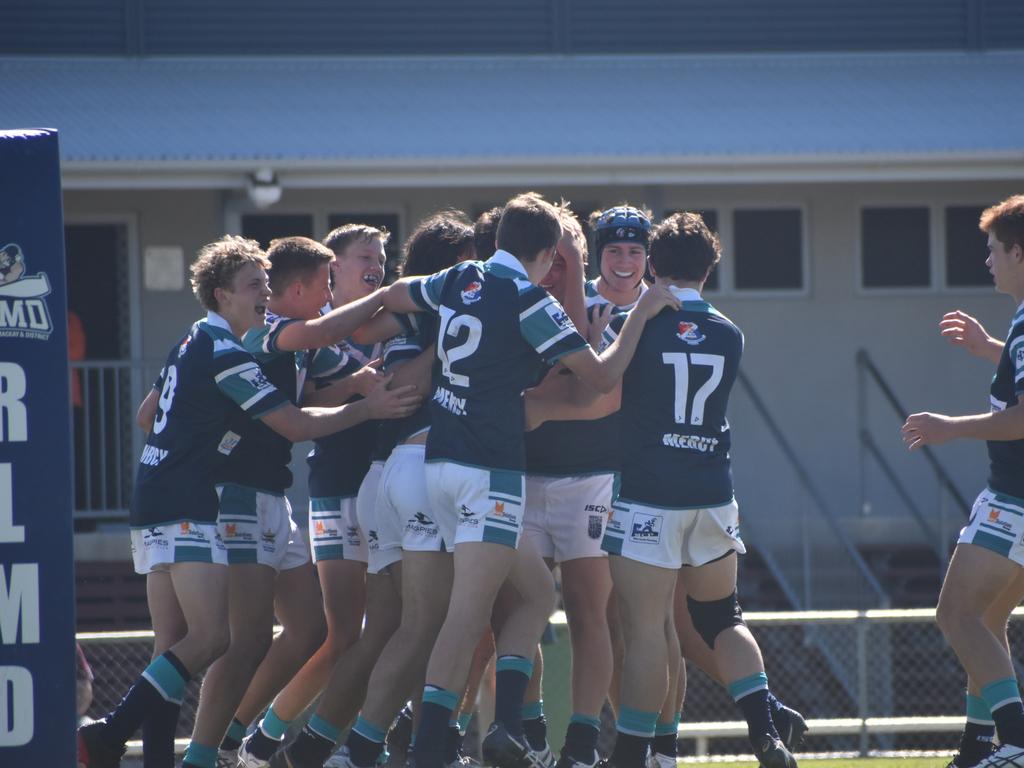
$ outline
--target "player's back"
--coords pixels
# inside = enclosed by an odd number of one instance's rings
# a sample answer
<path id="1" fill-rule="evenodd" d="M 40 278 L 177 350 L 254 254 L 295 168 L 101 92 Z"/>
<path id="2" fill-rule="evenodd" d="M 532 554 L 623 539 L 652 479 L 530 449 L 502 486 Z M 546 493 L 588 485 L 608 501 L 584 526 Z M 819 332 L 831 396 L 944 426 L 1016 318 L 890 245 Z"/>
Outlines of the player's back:
<path id="1" fill-rule="evenodd" d="M 729 395 L 738 371 L 743 344 L 741 330 L 692 291 L 679 292 L 684 301 L 680 310 L 665 310 L 647 323 L 635 354 L 624 376 L 622 400 L 622 498 L 668 508 L 704 508 L 727 504 L 734 496 L 729 462 L 730 430 L 726 414 Z"/>
<path id="2" fill-rule="evenodd" d="M 464 262 L 422 283 L 425 305 L 439 313 L 439 323 L 431 402 L 431 431 L 428 439 L 427 460 L 445 460 L 477 466 L 523 471 L 523 435 L 525 423 L 522 392 L 537 383 L 548 362 L 585 345 L 561 306 L 543 289 L 531 284 L 518 261 L 501 250 L 487 262 Z"/>
<path id="3" fill-rule="evenodd" d="M 1019 308 L 1015 314 L 990 389 L 990 402 L 992 410 L 999 411 L 1015 406 L 1020 395 L 1024 393 L 1024 308 Z M 1019 498 L 1024 498 L 1024 440 L 1007 440 L 1003 441 L 988 441 L 987 446 L 990 462 L 989 487 L 993 490 Z"/>

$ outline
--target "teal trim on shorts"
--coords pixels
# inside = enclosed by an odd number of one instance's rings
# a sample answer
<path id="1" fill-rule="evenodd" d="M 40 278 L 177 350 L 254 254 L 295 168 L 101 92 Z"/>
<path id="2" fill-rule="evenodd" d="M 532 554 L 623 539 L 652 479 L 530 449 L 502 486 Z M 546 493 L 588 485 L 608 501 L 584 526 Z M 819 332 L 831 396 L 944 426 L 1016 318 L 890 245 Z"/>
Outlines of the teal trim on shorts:
<path id="1" fill-rule="evenodd" d="M 968 693 L 966 696 L 966 717 L 969 722 L 986 725 L 994 725 L 994 720 L 988 705 L 983 698 Z"/>
<path id="2" fill-rule="evenodd" d="M 990 488 L 987 489 L 995 496 L 996 500 L 1004 503 L 1008 503 L 1017 506 L 1024 507 L 1024 499 L 1000 492 Z"/>
<path id="3" fill-rule="evenodd" d="M 768 689 L 768 681 L 765 673 L 761 672 L 739 679 L 727 685 L 729 694 L 733 697 L 734 701 L 738 701 L 748 695 L 756 691 Z"/>
<path id="4" fill-rule="evenodd" d="M 181 675 L 178 670 L 164 655 L 160 655 L 147 666 L 143 673 L 144 677 L 153 685 L 165 700 L 175 702 L 181 702 L 187 682 Z"/>
<path id="5" fill-rule="evenodd" d="M 599 718 L 591 717 L 577 713 L 573 713 L 570 718 L 570 724 L 581 724 L 592 728 L 597 731 L 600 731 L 601 727 L 601 722 Z"/>
<path id="6" fill-rule="evenodd" d="M 144 531 L 153 528 L 160 528 L 178 525 L 182 523 L 187 523 L 199 526 L 204 525 L 216 525 L 216 520 L 199 520 L 191 518 L 179 518 L 173 520 L 165 521 L 153 524 L 145 525 L 130 526 L 130 530 L 137 531 Z"/>
<path id="7" fill-rule="evenodd" d="M 638 710 L 629 707 L 621 706 L 616 727 L 619 732 L 637 736 L 650 738 L 654 736 L 658 713 Z"/>
<path id="8" fill-rule="evenodd" d="M 351 496 L 315 497 L 310 497 L 310 510 L 313 512 L 339 512 L 342 506 L 341 502 L 347 499 L 355 499 L 357 496 Z"/>
<path id="9" fill-rule="evenodd" d="M 277 714 L 272 705 L 260 723 L 260 728 L 266 736 L 276 741 L 282 741 L 292 721 L 283 721 Z"/>
<path id="10" fill-rule="evenodd" d="M 241 547 L 229 548 L 227 552 L 227 561 L 229 565 L 254 564 L 258 564 L 256 545 L 254 543 L 244 548 Z"/>
<path id="11" fill-rule="evenodd" d="M 253 518 L 257 516 L 257 489 L 233 484 L 226 484 L 221 487 L 219 508 L 221 515 L 240 515 Z"/>
<path id="12" fill-rule="evenodd" d="M 993 713 L 1001 707 L 1012 702 L 1022 702 L 1016 678 L 1010 677 L 992 683 L 983 687 L 981 691 L 982 696 L 989 709 Z"/>
<path id="13" fill-rule="evenodd" d="M 601 545 L 601 549 L 611 555 L 621 556 L 625 538 L 613 535 L 606 530 Z"/>
<path id="14" fill-rule="evenodd" d="M 281 498 L 285 497 L 285 493 L 279 489 L 269 489 L 232 482 L 225 483 L 216 483 L 215 488 L 226 488 L 231 487 L 251 491 L 270 496 Z"/>
<path id="15" fill-rule="evenodd" d="M 524 675 L 528 678 L 532 676 L 533 666 L 532 660 L 516 655 L 504 655 L 497 658 L 495 668 L 495 672 L 513 671 L 518 672 Z"/>
<path id="16" fill-rule="evenodd" d="M 638 505 L 644 507 L 668 512 L 677 511 L 686 511 L 706 509 L 715 509 L 733 504 L 735 500 L 735 495 L 725 501 L 717 503 L 691 506 L 666 507 L 632 499 L 620 498 L 616 495 L 616 499 L 615 503 L 621 505 Z"/>
<path id="17" fill-rule="evenodd" d="M 213 564 L 212 548 L 208 547 L 176 546 L 174 552 L 174 563 L 196 562 Z"/>
<path id="18" fill-rule="evenodd" d="M 515 550 L 517 543 L 517 531 L 505 529 L 490 525 L 485 525 L 482 540 L 483 542 L 494 543 L 509 547 Z"/>
<path id="19" fill-rule="evenodd" d="M 534 702 L 524 703 L 522 710 L 521 718 L 524 720 L 536 719 L 542 717 L 544 714 L 543 703 L 542 699 Z"/>
<path id="20" fill-rule="evenodd" d="M 497 495 L 506 496 L 509 500 L 521 502 L 523 494 L 524 473 L 516 471 L 490 469 L 489 487 L 490 499 Z"/>
<path id="21" fill-rule="evenodd" d="M 424 691 L 422 699 L 423 703 L 430 703 L 435 704 L 453 712 L 459 701 L 459 696 L 454 692 L 432 686 L 428 686 Z"/>
<path id="22" fill-rule="evenodd" d="M 343 550 L 343 545 L 330 545 L 318 546 L 314 544 L 313 549 L 316 557 L 318 561 L 323 560 L 339 560 L 344 559 Z"/>
<path id="23" fill-rule="evenodd" d="M 1003 501 L 997 503 L 994 501 L 989 501 L 987 506 L 1016 515 L 1020 517 L 1024 516 L 1024 512 L 1011 506 L 1007 506 L 1007 502 Z"/>
<path id="24" fill-rule="evenodd" d="M 315 713 L 308 722 L 307 727 L 316 734 L 330 741 L 335 744 L 340 740 L 341 730 Z"/>
<path id="25" fill-rule="evenodd" d="M 975 532 L 970 543 L 992 551 L 1007 558 L 1014 542 L 979 530 Z"/>

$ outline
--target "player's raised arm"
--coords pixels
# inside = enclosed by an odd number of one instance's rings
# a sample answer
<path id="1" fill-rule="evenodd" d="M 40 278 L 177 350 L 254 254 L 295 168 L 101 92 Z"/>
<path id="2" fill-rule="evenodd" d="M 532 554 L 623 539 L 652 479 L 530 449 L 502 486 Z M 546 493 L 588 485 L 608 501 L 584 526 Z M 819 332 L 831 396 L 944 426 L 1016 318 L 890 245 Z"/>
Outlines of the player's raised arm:
<path id="1" fill-rule="evenodd" d="M 645 323 L 666 307 L 678 308 L 681 301 L 665 286 L 655 286 L 644 293 L 633 310 L 629 314 L 615 341 L 598 356 L 589 345 L 583 349 L 567 354 L 560 361 L 585 383 L 603 393 L 611 392 L 620 380 L 635 352 Z"/>
<path id="2" fill-rule="evenodd" d="M 910 415 L 901 430 L 904 442 L 911 451 L 926 445 L 936 445 L 963 438 L 990 441 L 1011 441 L 1024 439 L 1024 395 L 1020 395 L 1013 406 L 989 413 L 960 416 L 952 416 L 923 412 Z"/>
<path id="3" fill-rule="evenodd" d="M 281 330 L 277 340 L 277 345 L 280 350 L 295 351 L 324 347 L 337 343 L 350 336 L 359 328 L 372 318 L 381 305 L 381 291 L 376 291 L 370 295 L 336 308 L 315 319 L 291 323 Z"/>
<path id="4" fill-rule="evenodd" d="M 994 364 L 998 364 L 1004 346 L 1003 342 L 989 335 L 983 325 L 974 317 L 960 310 L 955 310 L 944 315 L 940 322 L 940 332 L 943 337 L 952 344 L 963 348 L 974 356 L 990 361 Z"/>

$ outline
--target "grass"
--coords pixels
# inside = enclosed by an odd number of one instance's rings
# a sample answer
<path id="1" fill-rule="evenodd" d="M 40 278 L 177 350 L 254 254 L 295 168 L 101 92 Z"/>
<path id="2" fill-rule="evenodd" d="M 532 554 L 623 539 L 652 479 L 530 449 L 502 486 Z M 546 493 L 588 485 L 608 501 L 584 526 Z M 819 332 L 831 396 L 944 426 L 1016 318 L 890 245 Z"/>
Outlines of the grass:
<path id="1" fill-rule="evenodd" d="M 912 757 L 900 758 L 879 757 L 875 758 L 849 759 L 820 759 L 810 760 L 805 758 L 800 761 L 805 766 L 812 766 L 816 768 L 944 768 L 949 762 L 949 757 Z M 717 768 L 749 768 L 757 763 L 752 760 L 747 762 L 722 762 L 706 763 Z"/>

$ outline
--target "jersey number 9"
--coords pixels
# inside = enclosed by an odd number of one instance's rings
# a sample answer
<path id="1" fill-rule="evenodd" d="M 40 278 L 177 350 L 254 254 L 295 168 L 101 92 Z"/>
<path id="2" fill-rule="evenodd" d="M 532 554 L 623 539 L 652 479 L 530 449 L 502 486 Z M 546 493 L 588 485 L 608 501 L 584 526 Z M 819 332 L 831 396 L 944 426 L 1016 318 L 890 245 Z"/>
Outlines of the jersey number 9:
<path id="1" fill-rule="evenodd" d="M 176 366 L 172 365 L 167 368 L 163 386 L 158 401 L 158 406 L 153 425 L 153 430 L 154 434 L 159 434 L 165 427 L 167 423 L 167 415 L 171 408 L 176 386 Z"/>

